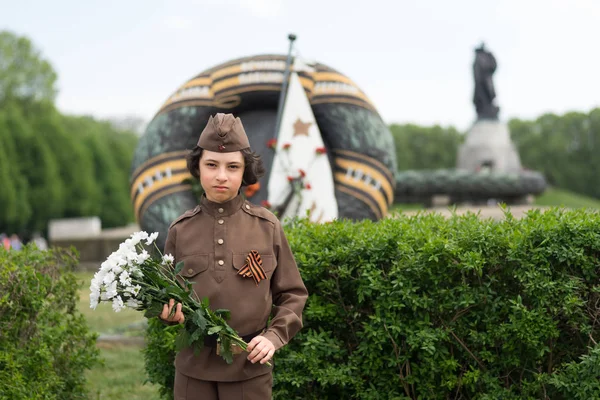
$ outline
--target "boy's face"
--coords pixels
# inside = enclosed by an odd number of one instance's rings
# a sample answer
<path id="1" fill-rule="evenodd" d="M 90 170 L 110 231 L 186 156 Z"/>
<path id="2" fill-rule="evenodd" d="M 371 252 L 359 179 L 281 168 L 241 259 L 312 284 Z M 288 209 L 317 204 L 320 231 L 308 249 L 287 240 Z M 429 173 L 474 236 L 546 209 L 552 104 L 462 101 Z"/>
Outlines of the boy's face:
<path id="1" fill-rule="evenodd" d="M 199 162 L 199 167 L 200 183 L 204 190 L 208 200 L 219 203 L 223 203 L 236 197 L 241 186 L 245 166 L 243 156 L 240 151 L 233 152 L 221 153 L 204 150 Z"/>

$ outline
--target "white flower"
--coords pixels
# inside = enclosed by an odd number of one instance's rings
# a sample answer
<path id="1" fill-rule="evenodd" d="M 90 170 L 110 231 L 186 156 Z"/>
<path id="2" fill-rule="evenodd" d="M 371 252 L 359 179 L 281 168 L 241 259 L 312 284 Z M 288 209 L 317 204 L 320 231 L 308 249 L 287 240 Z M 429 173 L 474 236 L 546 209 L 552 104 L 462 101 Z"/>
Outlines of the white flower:
<path id="1" fill-rule="evenodd" d="M 132 283 L 131 280 L 129 272 L 125 270 L 120 274 L 119 279 L 122 285 L 127 286 L 131 286 Z"/>
<path id="2" fill-rule="evenodd" d="M 174 257 L 170 254 L 164 254 L 162 258 L 162 264 L 164 265 L 168 265 L 173 263 L 174 261 Z"/>
<path id="3" fill-rule="evenodd" d="M 155 232 L 151 234 L 148 236 L 147 242 L 146 240 L 146 245 L 150 245 L 155 241 L 158 236 L 158 232 Z"/>
<path id="4" fill-rule="evenodd" d="M 129 265 L 132 265 L 137 262 L 138 257 L 138 253 L 135 251 L 129 251 L 123 254 L 127 261 L 128 266 Z"/>
<path id="5" fill-rule="evenodd" d="M 109 285 L 115 280 L 115 274 L 111 271 L 106 273 L 103 279 L 103 283 L 108 286 Z"/>
<path id="6" fill-rule="evenodd" d="M 123 266 L 127 265 L 127 259 L 122 254 L 116 253 L 115 254 L 114 259 L 117 265 L 119 266 Z"/>
<path id="7" fill-rule="evenodd" d="M 145 250 L 143 250 L 137 257 L 136 262 L 139 264 L 143 264 L 144 262 L 150 258 L 150 254 Z"/>
<path id="8" fill-rule="evenodd" d="M 127 300 L 126 305 L 128 307 L 133 309 L 137 309 L 141 304 L 142 303 L 137 300 L 131 298 Z"/>
<path id="9" fill-rule="evenodd" d="M 134 244 L 132 239 L 130 238 L 129 238 L 119 245 L 119 249 L 116 251 L 120 253 L 124 251 L 124 250 L 131 249 L 135 248 L 135 244 Z"/>
<path id="10" fill-rule="evenodd" d="M 100 271 L 107 272 L 111 271 L 115 264 L 111 259 L 110 257 L 102 263 Z"/>
<path id="11" fill-rule="evenodd" d="M 94 278 L 91 280 L 98 282 L 98 284 L 102 283 L 105 275 L 108 272 L 101 269 L 94 274 Z"/>
<path id="12" fill-rule="evenodd" d="M 129 286 L 125 288 L 125 292 L 132 293 L 134 297 L 137 296 L 137 295 L 141 289 L 141 287 L 140 285 L 136 285 L 134 286 Z"/>
<path id="13" fill-rule="evenodd" d="M 90 296 L 90 308 L 95 310 L 98 304 L 99 298 L 96 294 L 97 293 L 92 293 Z M 99 293 L 98 294 L 99 296 Z"/>
<path id="14" fill-rule="evenodd" d="M 135 233 L 119 245 L 119 248 L 103 261 L 90 283 L 90 307 L 95 310 L 100 302 L 111 302 L 113 311 L 118 312 L 127 307 L 138 309 L 145 304 L 137 298 L 142 290 L 143 286 L 139 284 L 134 284 L 134 280 L 138 282 L 145 281 L 143 269 L 148 260 L 152 260 L 152 255 L 145 249 L 145 245 L 152 245 L 159 235 L 157 231 L 150 235 L 143 231 Z M 174 257 L 168 255 L 156 262 L 174 262 Z"/>
<path id="15" fill-rule="evenodd" d="M 95 309 L 96 309 L 97 306 L 99 301 L 100 295 L 100 288 L 102 283 L 101 279 L 98 279 L 98 273 L 96 273 L 95 277 L 91 280 L 90 289 L 90 308 Z"/>
<path id="16" fill-rule="evenodd" d="M 126 243 L 121 243 L 118 250 L 117 251 L 117 256 L 123 259 L 126 263 L 134 258 L 137 254 L 134 246 L 127 245 Z"/>
<path id="17" fill-rule="evenodd" d="M 136 297 L 137 295 L 141 289 L 141 286 L 140 285 L 136 285 L 135 287 L 134 285 L 134 289 L 133 293 Z"/>
<path id="18" fill-rule="evenodd" d="M 100 286 L 101 282 L 97 281 L 96 279 L 92 279 L 90 287 L 90 308 L 95 309 L 96 309 L 97 306 L 99 301 L 100 293 Z"/>
<path id="19" fill-rule="evenodd" d="M 106 285 L 106 293 L 107 299 L 113 298 L 113 297 L 117 296 L 117 281 L 112 281 L 110 285 Z"/>
<path id="20" fill-rule="evenodd" d="M 117 296 L 113 298 L 113 300 L 112 307 L 115 312 L 119 312 L 124 308 L 124 304 L 122 298 L 119 296 Z"/>
<path id="21" fill-rule="evenodd" d="M 130 243 L 134 246 L 138 244 L 141 240 L 144 240 L 148 238 L 148 236 L 147 232 L 143 231 L 132 233 Z"/>
<path id="22" fill-rule="evenodd" d="M 90 291 L 100 291 L 100 289 L 103 279 L 104 278 L 98 274 L 100 273 L 96 273 L 94 277 L 91 281 L 90 286 Z"/>
<path id="23" fill-rule="evenodd" d="M 130 275 L 140 278 L 143 277 L 143 274 L 138 266 L 133 265 L 129 270 Z"/>

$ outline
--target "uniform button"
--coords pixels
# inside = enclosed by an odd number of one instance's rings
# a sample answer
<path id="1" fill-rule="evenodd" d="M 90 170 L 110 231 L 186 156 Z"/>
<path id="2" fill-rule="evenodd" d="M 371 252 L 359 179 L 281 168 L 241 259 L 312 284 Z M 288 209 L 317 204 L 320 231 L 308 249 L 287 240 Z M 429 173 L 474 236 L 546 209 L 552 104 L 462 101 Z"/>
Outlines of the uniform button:
<path id="1" fill-rule="evenodd" d="M 223 260 L 219 260 L 218 263 L 219 265 L 223 265 L 224 263 L 224 261 Z"/>
<path id="2" fill-rule="evenodd" d="M 188 268 L 188 273 L 191 274 L 195 271 L 194 270 L 190 268 L 189 270 Z"/>
<path id="3" fill-rule="evenodd" d="M 245 205 L 246 209 L 250 209 L 250 206 L 247 204 Z"/>
<path id="4" fill-rule="evenodd" d="M 223 244 L 224 243 L 223 239 L 218 239 L 217 243 L 218 241 L 218 244 Z"/>
<path id="5" fill-rule="evenodd" d="M 224 222 L 224 220 L 220 219 L 217 221 L 219 222 L 217 223 L 222 225 Z"/>
<path id="6" fill-rule="evenodd" d="M 219 213 L 223 213 L 224 209 L 223 208 L 219 208 L 218 211 Z"/>

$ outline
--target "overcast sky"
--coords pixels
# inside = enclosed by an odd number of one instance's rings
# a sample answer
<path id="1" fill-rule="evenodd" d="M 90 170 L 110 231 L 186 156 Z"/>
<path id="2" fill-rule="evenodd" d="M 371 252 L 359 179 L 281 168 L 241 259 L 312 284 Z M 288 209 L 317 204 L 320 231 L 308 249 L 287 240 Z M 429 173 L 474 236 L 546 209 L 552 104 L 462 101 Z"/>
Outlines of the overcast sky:
<path id="1" fill-rule="evenodd" d="M 546 112 L 588 111 L 600 105 L 600 0 L 418 0 L 319 1 L 249 0 L 52 0 L 0 0 L 0 27 L 30 38 L 52 64 L 59 75 L 57 105 L 64 113 L 91 114 L 100 118 L 133 115 L 149 120 L 174 89 L 199 72 L 237 57 L 269 53 L 286 54 L 288 47 L 287 33 L 296 33 L 295 54 L 324 63 L 350 77 L 371 99 L 386 122 L 452 125 L 462 130 L 467 129 L 476 117 L 472 101 L 472 74 L 473 50 L 482 40 L 497 58 L 499 66 L 494 78 L 502 119 L 536 117 Z"/>

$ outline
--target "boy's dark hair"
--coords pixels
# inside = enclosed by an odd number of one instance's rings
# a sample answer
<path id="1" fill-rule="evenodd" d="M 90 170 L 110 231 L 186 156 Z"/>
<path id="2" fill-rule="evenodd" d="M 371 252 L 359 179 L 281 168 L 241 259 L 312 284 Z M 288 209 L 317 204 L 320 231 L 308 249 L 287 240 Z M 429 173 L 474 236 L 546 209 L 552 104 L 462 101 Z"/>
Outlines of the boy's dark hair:
<path id="1" fill-rule="evenodd" d="M 249 148 L 240 151 L 243 155 L 245 167 L 243 175 L 242 186 L 246 186 L 258 182 L 259 178 L 263 176 L 265 172 L 265 169 L 261 157 Z M 187 168 L 191 175 L 199 179 L 199 162 L 203 152 L 203 148 L 196 146 L 186 155 Z"/>

